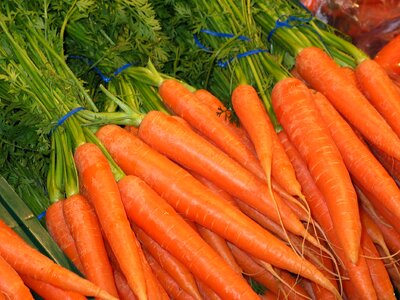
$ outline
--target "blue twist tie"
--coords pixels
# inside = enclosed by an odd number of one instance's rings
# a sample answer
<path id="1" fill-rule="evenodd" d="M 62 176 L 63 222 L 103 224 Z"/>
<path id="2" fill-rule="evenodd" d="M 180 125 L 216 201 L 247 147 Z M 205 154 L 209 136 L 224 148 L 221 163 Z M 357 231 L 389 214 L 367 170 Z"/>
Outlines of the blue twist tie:
<path id="1" fill-rule="evenodd" d="M 220 60 L 218 62 L 217 60 L 217 65 L 223 68 L 226 68 L 235 58 L 239 59 L 243 58 L 247 56 L 253 55 L 264 52 L 269 52 L 268 50 L 264 49 L 255 49 L 240 53 L 235 56 L 236 57 L 231 58 L 225 62 Z"/>
<path id="2" fill-rule="evenodd" d="M 304 23 L 308 22 L 312 20 L 312 16 L 305 18 L 293 16 L 289 16 L 284 20 L 283 21 L 278 19 L 275 23 L 275 27 L 270 31 L 267 38 L 267 39 L 269 43 L 271 39 L 276 30 L 283 27 L 293 28 L 293 25 L 291 25 L 291 22 L 297 21 L 303 23 Z M 300 26 L 304 26 L 303 24 Z"/>
<path id="3" fill-rule="evenodd" d="M 113 77 L 117 76 L 119 74 L 124 70 L 133 65 L 132 63 L 127 63 L 119 68 L 115 71 L 113 72 L 112 76 L 108 77 L 102 73 L 100 69 L 96 66 L 93 66 L 92 68 L 101 78 L 103 82 L 107 83 L 111 81 Z M 84 61 L 90 66 L 91 66 L 94 64 L 91 60 L 86 57 L 77 55 L 72 55 L 67 58 L 78 59 Z"/>
<path id="4" fill-rule="evenodd" d="M 46 211 L 44 211 L 38 215 L 37 218 L 39 220 L 43 219 L 45 217 L 46 213 Z"/>
<path id="5" fill-rule="evenodd" d="M 50 131 L 48 135 L 49 135 L 49 138 L 55 130 L 60 126 L 70 117 L 80 111 L 86 109 L 83 107 L 78 107 L 73 109 L 67 113 L 58 120 L 56 124 Z"/>

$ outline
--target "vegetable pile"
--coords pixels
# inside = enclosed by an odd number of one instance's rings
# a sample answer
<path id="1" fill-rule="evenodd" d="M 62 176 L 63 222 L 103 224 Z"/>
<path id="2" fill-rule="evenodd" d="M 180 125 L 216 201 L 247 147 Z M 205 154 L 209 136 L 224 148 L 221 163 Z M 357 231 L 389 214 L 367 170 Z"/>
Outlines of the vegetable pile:
<path id="1" fill-rule="evenodd" d="M 103 299 L 394 299 L 400 288 L 399 264 L 400 238 L 400 99 L 398 37 L 372 58 L 358 48 L 343 34 L 315 17 L 299 2 L 290 0 L 268 1 L 161 1 L 17 0 L 0 3 L 0 144 L 5 155 L 1 161 L 0 210 L 0 299 L 84 299 L 88 297 Z M 14 187 L 13 195 L 1 192 L 7 181 Z"/>

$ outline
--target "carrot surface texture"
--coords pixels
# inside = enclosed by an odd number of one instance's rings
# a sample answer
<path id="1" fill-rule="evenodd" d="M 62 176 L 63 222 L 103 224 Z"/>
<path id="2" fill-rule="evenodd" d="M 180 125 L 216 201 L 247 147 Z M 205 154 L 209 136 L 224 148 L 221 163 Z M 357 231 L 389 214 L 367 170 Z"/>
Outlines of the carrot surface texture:
<path id="1" fill-rule="evenodd" d="M 116 125 L 105 125 L 96 134 L 116 162 L 126 174 L 137 176 L 142 179 L 181 214 L 201 225 L 215 232 L 227 240 L 245 249 L 251 254 L 279 267 L 308 278 L 336 293 L 338 292 L 331 284 L 312 264 L 296 255 L 293 251 L 262 228 L 232 205 L 227 205 L 225 200 L 221 199 L 209 190 L 186 171 L 150 147 L 142 141 L 125 130 Z"/>
<path id="2" fill-rule="evenodd" d="M 127 280 L 129 285 L 139 300 L 147 298 L 144 274 L 136 243 L 136 238 L 133 233 L 120 196 L 117 184 L 107 159 L 99 148 L 95 144 L 89 143 L 85 143 L 78 147 L 75 152 L 74 157 L 80 180 L 86 191 L 98 217 L 101 227 L 108 242 L 112 250 L 116 257 L 121 269 Z"/>
<path id="3" fill-rule="evenodd" d="M 201 238 L 199 234 L 182 219 L 173 208 L 154 191 L 140 178 L 133 176 L 127 176 L 119 181 L 118 185 L 125 208 L 130 219 L 141 228 L 162 247 L 179 259 L 182 263 L 188 267 L 193 274 L 201 279 L 217 293 L 223 298 L 230 299 L 258 299 L 255 293 L 243 278 L 237 273 Z"/>
<path id="4" fill-rule="evenodd" d="M 330 132 L 333 139 L 337 146 L 350 173 L 362 187 L 376 197 L 382 206 L 386 207 L 390 211 L 398 218 L 400 218 L 400 191 L 392 177 L 387 172 L 362 141 L 358 137 L 351 127 L 340 115 L 336 110 L 324 96 L 317 92 L 313 96 L 314 101 L 322 117 Z"/>
<path id="5" fill-rule="evenodd" d="M 272 93 L 272 102 L 279 121 L 287 134 L 306 162 L 316 184 L 325 197 L 336 233 L 346 254 L 353 263 L 357 263 L 360 245 L 361 233 L 361 224 L 358 210 L 357 199 L 350 177 L 339 151 L 336 146 L 313 101 L 310 90 L 298 79 L 288 78 L 278 82 L 274 87 Z"/>
<path id="6" fill-rule="evenodd" d="M 391 78 L 399 80 L 400 78 L 400 35 L 397 35 L 388 43 L 375 55 L 374 60 L 380 64 L 386 71 Z"/>
<path id="7" fill-rule="evenodd" d="M 400 139 L 388 124 L 362 93 L 347 77 L 341 70 L 339 65 L 333 60 L 321 49 L 314 47 L 306 47 L 296 56 L 296 68 L 304 79 L 315 89 L 325 95 L 338 111 L 356 128 L 361 132 L 364 137 L 379 148 L 395 158 L 400 159 Z"/>
<path id="8" fill-rule="evenodd" d="M 299 219 L 281 198 L 278 194 L 274 192 L 274 197 L 270 196 L 268 186 L 219 149 L 210 143 L 199 135 L 171 117 L 157 111 L 151 111 L 143 120 L 139 129 L 139 137 L 154 149 L 180 164 L 206 178 L 230 193 L 266 215 L 279 224 L 283 224 L 284 228 L 290 232 L 304 237 L 318 246 L 318 242 L 310 236 Z"/>
<path id="9" fill-rule="evenodd" d="M 34 279 L 40 280 L 46 282 L 63 289 L 73 291 L 88 296 L 92 296 L 107 300 L 117 299 L 91 282 L 64 268 L 56 264 L 50 259 L 42 254 L 37 250 L 31 247 L 0 219 L 0 255 L 19 273 L 30 276 Z"/>

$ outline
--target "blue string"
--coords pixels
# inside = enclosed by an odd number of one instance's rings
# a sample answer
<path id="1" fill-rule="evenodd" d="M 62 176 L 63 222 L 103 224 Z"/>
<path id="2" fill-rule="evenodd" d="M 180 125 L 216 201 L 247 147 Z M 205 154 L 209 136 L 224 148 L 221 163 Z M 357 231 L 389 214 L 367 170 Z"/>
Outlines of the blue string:
<path id="1" fill-rule="evenodd" d="M 38 215 L 37 218 L 39 220 L 40 220 L 45 217 L 46 213 L 46 211 L 44 211 Z"/>
<path id="2" fill-rule="evenodd" d="M 48 135 L 49 135 L 49 138 L 55 130 L 60 126 L 70 117 L 80 111 L 86 109 L 83 107 L 78 107 L 73 109 L 67 113 L 58 120 L 56 124 L 50 131 Z"/>
<path id="3" fill-rule="evenodd" d="M 311 14 L 311 16 L 306 18 L 294 16 L 292 15 L 283 20 L 279 20 L 281 19 L 276 20 L 275 25 L 275 26 L 269 33 L 267 39 L 269 43 L 271 39 L 276 30 L 283 27 L 293 28 L 293 25 L 290 23 L 295 21 L 299 22 L 304 23 L 311 21 L 313 17 Z M 301 26 L 305 26 L 304 24 L 300 24 Z"/>
<path id="4" fill-rule="evenodd" d="M 240 59 L 241 58 L 263 52 L 269 52 L 268 50 L 262 49 L 253 49 L 237 55 L 225 61 L 219 60 L 217 61 L 217 65 L 220 67 L 225 68 L 236 58 Z M 207 29 L 203 29 L 199 31 L 203 33 L 204 33 L 218 37 L 227 38 L 236 38 L 242 41 L 251 41 L 251 39 L 245 36 L 241 35 L 237 36 L 233 34 L 229 33 L 225 33 L 213 31 Z M 194 40 L 197 46 L 203 50 L 207 52 L 213 52 L 213 50 L 207 47 L 200 42 L 197 34 L 194 34 Z"/>
<path id="5" fill-rule="evenodd" d="M 113 77 L 117 76 L 119 74 L 124 70 L 133 65 L 132 63 L 126 63 L 126 64 L 122 66 L 115 71 L 113 72 L 112 76 L 108 77 L 102 73 L 100 69 L 96 66 L 93 66 L 92 68 L 101 78 L 103 82 L 107 83 L 111 81 Z M 72 55 L 67 58 L 78 59 L 84 61 L 90 66 L 91 66 L 94 64 L 89 58 L 82 56 L 76 55 Z"/>

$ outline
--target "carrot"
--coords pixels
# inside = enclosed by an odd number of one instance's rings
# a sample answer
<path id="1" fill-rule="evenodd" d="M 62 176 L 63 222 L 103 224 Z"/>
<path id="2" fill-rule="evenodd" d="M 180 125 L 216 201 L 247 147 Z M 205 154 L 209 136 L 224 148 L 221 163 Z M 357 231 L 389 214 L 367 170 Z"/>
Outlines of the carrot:
<path id="1" fill-rule="evenodd" d="M 323 95 L 317 92 L 313 95 L 314 101 L 342 156 L 345 164 L 350 173 L 364 189 L 377 198 L 381 205 L 383 205 L 397 217 L 400 218 L 400 191 L 395 182 L 379 162 L 369 150 L 367 146 L 359 139 L 352 129 Z"/>
<path id="2" fill-rule="evenodd" d="M 335 230 L 342 246 L 346 254 L 353 263 L 357 263 L 361 236 L 361 227 L 357 203 L 357 198 L 348 172 L 339 151 L 331 137 L 329 132 L 317 110 L 310 91 L 301 81 L 293 78 L 288 78 L 277 82 L 272 91 L 272 103 L 279 121 L 282 125 L 290 139 L 306 161 L 311 174 L 316 184 L 325 197 Z"/>
<path id="3" fill-rule="evenodd" d="M 195 280 L 192 274 L 185 265 L 163 248 L 139 227 L 134 225 L 133 229 L 138 239 L 141 243 L 146 251 L 150 253 L 152 256 L 158 263 L 175 281 L 184 291 L 190 295 L 195 299 L 201 299 L 200 293 L 197 288 Z"/>
<path id="4" fill-rule="evenodd" d="M 324 94 L 339 112 L 373 144 L 395 158 L 400 159 L 400 140 L 384 119 L 370 103 L 358 88 L 351 83 L 343 73 L 338 65 L 321 49 L 314 47 L 304 48 L 296 57 L 296 67 L 303 78 L 310 83 L 313 88 Z"/>
<path id="5" fill-rule="evenodd" d="M 350 261 L 344 253 L 337 236 L 333 228 L 333 225 L 325 199 L 321 192 L 318 188 L 300 154 L 288 138 L 285 132 L 281 131 L 278 135 L 295 169 L 297 177 L 302 187 L 302 189 L 310 207 L 312 215 L 321 226 L 332 248 L 345 269 L 345 275 L 350 278 L 351 285 L 355 287 L 360 297 L 364 299 L 375 299 L 376 295 L 365 259 L 363 256 L 359 256 L 358 263 L 355 265 Z"/>
<path id="6" fill-rule="evenodd" d="M 86 297 L 78 293 L 64 290 L 56 287 L 46 282 L 33 279 L 29 276 L 21 275 L 21 277 L 26 285 L 42 298 L 48 300 L 61 300 L 59 299 L 68 300 L 80 300 L 87 299 Z"/>
<path id="7" fill-rule="evenodd" d="M 44 281 L 63 289 L 77 292 L 87 296 L 92 296 L 104 299 L 117 299 L 91 282 L 64 268 L 58 265 L 35 249 L 31 247 L 0 219 L 0 255 L 19 273 L 30 276 L 35 279 Z"/>
<path id="8" fill-rule="evenodd" d="M 390 278 L 382 259 L 367 232 L 363 230 L 361 242 L 363 250 L 371 276 L 378 298 L 379 299 L 396 299 L 393 287 L 390 281 Z"/>
<path id="9" fill-rule="evenodd" d="M 220 122 L 219 117 L 213 112 L 206 105 L 199 102 L 194 94 L 179 82 L 173 79 L 168 79 L 163 81 L 159 88 L 159 93 L 165 104 L 171 108 L 171 110 L 184 119 L 192 126 L 208 138 L 229 155 L 243 166 L 256 173 L 261 171 L 258 163 L 254 156 L 248 148 L 244 146 L 239 137 Z"/>
<path id="10" fill-rule="evenodd" d="M 85 277 L 112 295 L 116 297 L 118 296 L 114 281 L 112 268 L 108 258 L 103 239 L 99 221 L 93 209 L 87 200 L 81 194 L 75 194 L 63 201 L 63 209 L 66 222 L 73 238 L 81 261 L 83 265 Z"/>
<path id="11" fill-rule="evenodd" d="M 282 222 L 285 228 L 289 231 L 302 236 L 311 240 L 311 238 L 298 218 L 276 193 L 271 197 L 268 191 L 268 186 L 259 180 L 252 174 L 217 148 L 194 132 L 188 129 L 180 123 L 161 112 L 155 111 L 151 111 L 142 122 L 139 129 L 139 137 L 145 142 L 153 148 L 173 160 L 213 182 L 223 189 L 262 212 L 278 223 Z"/>
<path id="12" fill-rule="evenodd" d="M 263 229 L 233 206 L 229 205 L 206 188 L 186 171 L 120 127 L 113 125 L 106 125 L 99 130 L 96 135 L 119 166 L 123 169 L 126 174 L 135 175 L 143 179 L 160 195 L 167 201 L 180 213 L 195 222 L 215 232 L 227 240 L 246 248 L 246 251 L 272 264 L 310 279 L 335 292 L 330 283 L 310 264 L 296 255 L 286 246 Z M 243 232 L 239 236 L 238 232 Z"/>
<path id="13" fill-rule="evenodd" d="M 374 60 L 365 60 L 356 67 L 355 72 L 361 90 L 373 105 L 380 113 L 391 127 L 398 137 L 400 137 L 400 122 L 398 122 L 398 116 L 400 113 L 400 92 L 397 87 L 390 78 L 382 67 Z"/>
<path id="14" fill-rule="evenodd" d="M 16 299 L 14 300 L 23 299 L 34 299 L 28 287 L 24 283 L 20 276 L 14 268 L 10 266 L 10 264 L 0 255 L 0 269 L 1 273 L 0 280 L 0 294 L 3 294 L 6 298 L 11 300 Z"/>
<path id="15" fill-rule="evenodd" d="M 184 291 L 168 273 L 161 267 L 153 256 L 148 252 L 144 249 L 144 254 L 150 266 L 161 284 L 167 292 L 171 299 L 182 300 L 190 300 L 195 299 Z"/>
<path id="16" fill-rule="evenodd" d="M 398 35 L 395 37 L 383 47 L 379 50 L 377 54 L 375 55 L 374 60 L 380 64 L 386 71 L 389 76 L 394 79 L 399 78 L 400 80 L 400 35 Z"/>
<path id="17" fill-rule="evenodd" d="M 122 300 L 135 300 L 136 298 L 129 285 L 125 277 L 121 271 L 120 269 L 115 269 L 114 267 L 113 271 L 116 285 L 119 297 Z"/>
<path id="18" fill-rule="evenodd" d="M 139 300 L 147 298 L 145 282 L 143 270 L 136 243 L 136 239 L 132 231 L 120 197 L 117 184 L 115 180 L 109 164 L 106 158 L 99 148 L 95 145 L 90 143 L 86 143 L 79 146 L 75 151 L 74 158 L 80 179 L 89 197 L 98 217 L 103 232 L 112 250 L 116 257 L 121 269 L 133 291 Z"/>
<path id="19" fill-rule="evenodd" d="M 218 294 L 229 299 L 237 299 L 241 297 L 248 299 L 255 299 L 256 295 L 242 278 L 227 265 L 223 260 L 198 234 L 198 233 L 187 224 L 184 219 L 179 216 L 172 207 L 155 192 L 143 181 L 137 177 L 133 176 L 125 176 L 118 184 L 123 202 L 129 218 L 161 246 L 177 258 L 185 265 L 189 268 L 193 275 L 198 277 L 214 290 Z"/>
<path id="20" fill-rule="evenodd" d="M 221 300 L 221 298 L 210 288 L 197 278 L 196 279 L 197 285 L 200 292 L 204 300 Z"/>
<path id="21" fill-rule="evenodd" d="M 393 178 L 393 179 L 397 180 L 397 183 L 399 186 L 400 182 L 400 161 L 390 156 L 384 152 L 372 145 L 370 145 L 370 148 L 372 152 L 375 156 L 385 168 Z"/>
<path id="22" fill-rule="evenodd" d="M 48 231 L 54 240 L 60 248 L 77 268 L 84 275 L 84 269 L 81 261 L 73 238 L 66 222 L 63 210 L 63 201 L 59 200 L 47 208 L 46 213 L 46 226 Z"/>
<path id="23" fill-rule="evenodd" d="M 231 121 L 232 113 L 219 99 L 206 89 L 199 89 L 194 92 L 197 100 L 204 104 L 214 113 L 218 116 L 220 121 L 224 124 L 231 130 L 235 132 L 239 137 L 244 145 L 249 149 L 251 153 L 256 154 L 254 147 L 254 145 L 245 129 L 239 124 L 235 124 L 235 123 Z M 254 174 L 262 177 L 260 178 L 264 178 L 263 176 L 261 165 L 258 171 Z"/>

